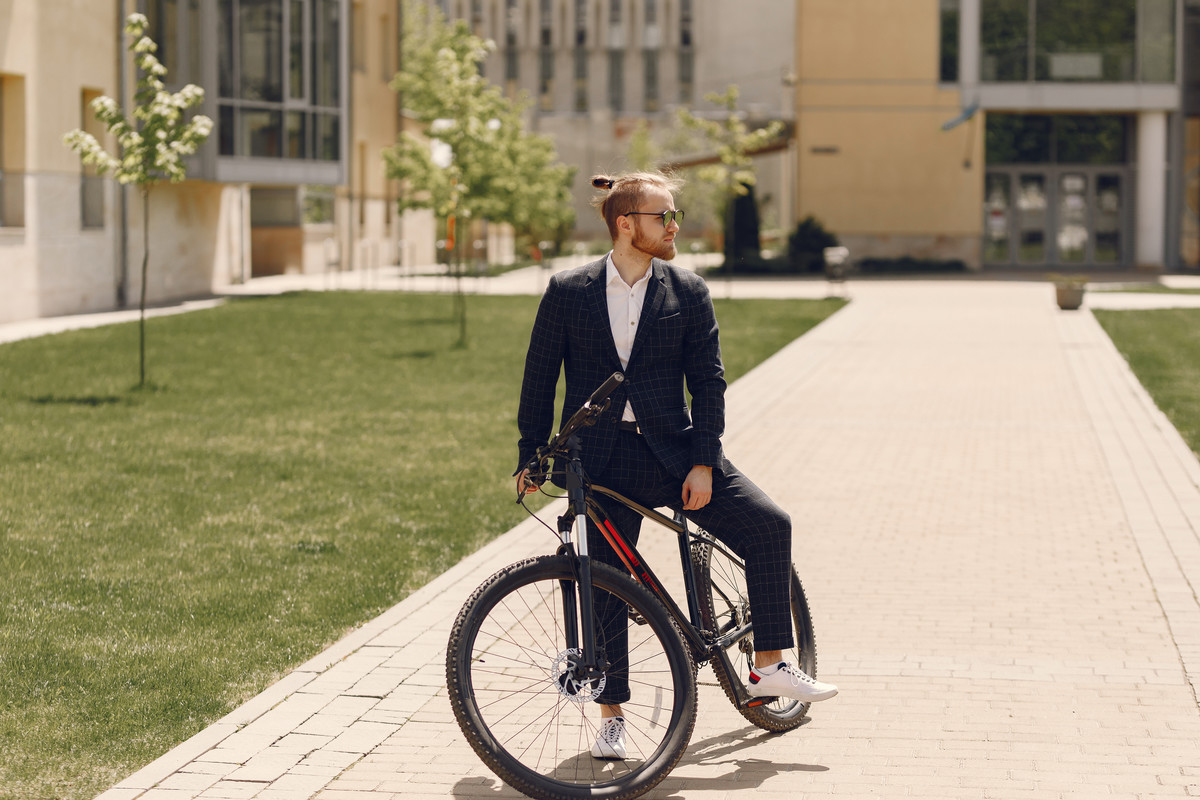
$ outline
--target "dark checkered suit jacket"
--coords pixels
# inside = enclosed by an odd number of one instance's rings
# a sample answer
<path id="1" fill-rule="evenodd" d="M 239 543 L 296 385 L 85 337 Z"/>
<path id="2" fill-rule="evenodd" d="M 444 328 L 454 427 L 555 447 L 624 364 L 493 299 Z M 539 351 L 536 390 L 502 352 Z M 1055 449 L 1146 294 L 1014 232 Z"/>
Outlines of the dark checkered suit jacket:
<path id="1" fill-rule="evenodd" d="M 623 386 L 614 393 L 609 411 L 601 423 L 582 432 L 584 466 L 590 476 L 602 475 L 617 435 L 617 425 L 628 398 L 648 445 L 669 472 L 682 480 L 693 465 L 720 466 L 724 460 L 720 440 L 724 427 L 724 381 L 717 326 L 710 294 L 704 281 L 694 274 L 655 259 Z M 606 298 L 606 258 L 553 276 L 541 302 L 533 328 L 527 356 L 518 415 L 520 465 L 524 465 L 552 433 L 556 388 L 561 368 L 565 366 L 566 392 L 562 408 L 563 422 L 621 365 L 612 337 Z M 690 413 L 685 396 L 685 383 L 694 400 Z"/>

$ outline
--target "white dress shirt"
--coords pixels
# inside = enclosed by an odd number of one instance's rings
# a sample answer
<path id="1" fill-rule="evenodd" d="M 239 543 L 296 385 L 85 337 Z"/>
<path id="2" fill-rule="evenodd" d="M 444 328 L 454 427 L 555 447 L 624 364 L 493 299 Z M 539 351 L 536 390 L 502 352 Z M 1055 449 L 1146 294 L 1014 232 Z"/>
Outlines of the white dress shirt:
<path id="1" fill-rule="evenodd" d="M 610 252 L 607 259 L 606 270 L 606 288 L 607 304 L 613 340 L 623 369 L 627 367 L 636 336 L 642 309 L 652 269 L 647 269 L 646 274 L 632 286 L 627 284 L 616 269 Z M 622 421 L 636 421 L 631 404 L 628 400 L 622 415 Z"/>

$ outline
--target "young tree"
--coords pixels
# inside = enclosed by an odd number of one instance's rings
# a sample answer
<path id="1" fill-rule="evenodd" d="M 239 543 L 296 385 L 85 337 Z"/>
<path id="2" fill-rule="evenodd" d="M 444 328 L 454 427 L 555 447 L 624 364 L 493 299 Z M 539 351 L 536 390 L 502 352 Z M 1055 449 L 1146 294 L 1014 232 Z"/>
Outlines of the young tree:
<path id="1" fill-rule="evenodd" d="M 522 106 L 511 102 L 481 75 L 479 67 L 491 45 L 470 32 L 464 21 L 448 24 L 439 12 L 423 4 L 410 2 L 405 5 L 404 61 L 391 86 L 401 94 L 406 112 L 423 125 L 430 139 L 405 131 L 383 155 L 389 177 L 403 181 L 406 189 L 398 202 L 399 210 L 429 208 L 446 221 L 449 237 L 460 222 L 482 219 L 512 224 L 519 235 L 560 239 L 573 221 L 568 191 L 573 171 L 557 163 L 552 143 L 545 137 L 528 134 L 521 119 Z M 459 260 L 454 257 L 460 329 L 460 345 L 466 345 L 466 311 Z"/>
<path id="2" fill-rule="evenodd" d="M 137 185 L 142 198 L 143 252 L 141 271 L 139 339 L 140 387 L 146 383 L 145 330 L 146 289 L 149 257 L 149 194 L 152 187 L 164 179 L 176 184 L 187 178 L 184 157 L 194 154 L 211 133 L 213 122 L 201 114 L 187 120 L 185 112 L 203 101 L 204 91 L 190 83 L 175 93 L 166 92 L 163 80 L 166 70 L 156 57 L 157 44 L 145 34 L 148 23 L 146 16 L 136 13 L 127 18 L 124 31 L 131 39 L 128 47 L 141 72 L 131 121 L 114 99 L 106 96 L 96 97 L 91 106 L 96 116 L 116 139 L 119 154 L 112 155 L 89 133 L 76 129 L 65 135 L 64 143 L 79 155 L 84 164 L 94 166 L 100 174 L 112 174 L 121 185 Z"/>
<path id="3" fill-rule="evenodd" d="M 699 179 L 718 188 L 723 198 L 725 210 L 725 270 L 731 270 L 738 256 L 734 225 L 736 199 L 747 195 L 756 182 L 752 154 L 774 141 L 783 131 L 783 123 L 775 120 L 760 128 L 750 131 L 737 107 L 740 90 L 733 84 L 723 93 L 708 93 L 704 99 L 720 107 L 724 112 L 721 119 L 710 119 L 699 116 L 687 109 L 677 111 L 678 120 L 685 129 L 699 133 L 708 147 L 716 151 L 717 162 L 699 167 L 696 174 Z M 753 248 L 757 251 L 758 243 L 752 242 Z"/>

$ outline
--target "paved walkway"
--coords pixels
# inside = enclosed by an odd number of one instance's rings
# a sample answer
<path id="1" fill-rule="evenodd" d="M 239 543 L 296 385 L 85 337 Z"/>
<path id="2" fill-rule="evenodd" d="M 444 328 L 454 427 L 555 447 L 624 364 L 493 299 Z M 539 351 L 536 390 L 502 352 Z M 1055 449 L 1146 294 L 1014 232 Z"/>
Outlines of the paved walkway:
<path id="1" fill-rule="evenodd" d="M 730 388 L 727 448 L 732 458 L 790 510 L 796 523 L 795 556 L 815 614 L 821 677 L 841 686 L 839 697 L 814 707 L 811 722 L 790 735 L 767 736 L 737 717 L 705 669 L 696 732 L 681 766 L 648 797 L 722 800 L 757 795 L 792 798 L 1176 798 L 1200 796 L 1200 465 L 1128 371 L 1090 312 L 1059 312 L 1045 283 L 975 281 L 859 282 L 851 283 L 852 304 Z M 450 622 L 471 589 L 502 564 L 552 548 L 551 535 L 534 522 L 519 526 L 300 668 L 258 697 L 102 795 L 103 800 L 187 798 L 319 798 L 323 800 L 519 797 L 482 766 L 457 731 L 443 689 L 444 648 Z M 664 538 L 651 560 L 670 560 L 674 543 Z M 811 282 L 788 290 L 824 296 L 825 285 Z M 761 291 L 730 283 L 730 295 Z"/>

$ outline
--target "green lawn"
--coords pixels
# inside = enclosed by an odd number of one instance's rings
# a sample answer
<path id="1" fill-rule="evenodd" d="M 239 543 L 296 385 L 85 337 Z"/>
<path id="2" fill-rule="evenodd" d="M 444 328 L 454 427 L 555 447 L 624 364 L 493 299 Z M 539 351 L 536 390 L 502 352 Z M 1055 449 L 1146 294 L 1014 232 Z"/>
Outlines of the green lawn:
<path id="1" fill-rule="evenodd" d="M 1097 310 L 1093 312 L 1144 387 L 1180 433 L 1194 453 L 1200 454 L 1200 309 L 1162 309 L 1143 311 L 1121 310 Z"/>
<path id="2" fill-rule="evenodd" d="M 525 516 L 513 502 L 516 408 L 523 357 L 537 297 L 470 297 L 470 346 L 458 349 L 450 297 L 399 294 L 319 293 L 231 302 L 219 308 L 148 321 L 148 390 L 135 390 L 137 325 L 126 324 L 0 345 L 0 712 L 0 798 L 90 798 L 231 710 L 362 622 L 390 606 Z M 730 381 L 841 307 L 833 301 L 717 301 Z"/>

